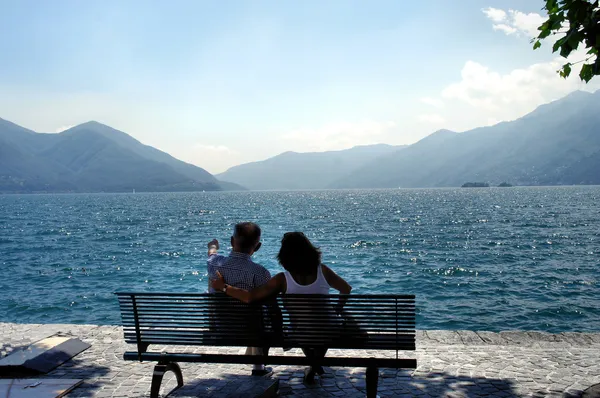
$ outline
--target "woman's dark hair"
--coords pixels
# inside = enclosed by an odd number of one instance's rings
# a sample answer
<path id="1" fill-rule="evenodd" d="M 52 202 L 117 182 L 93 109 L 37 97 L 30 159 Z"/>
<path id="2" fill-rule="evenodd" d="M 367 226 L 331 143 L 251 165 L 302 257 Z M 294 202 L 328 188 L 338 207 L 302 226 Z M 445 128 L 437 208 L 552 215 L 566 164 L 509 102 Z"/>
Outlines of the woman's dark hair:
<path id="1" fill-rule="evenodd" d="M 321 263 L 321 251 L 311 243 L 307 237 L 301 232 L 289 232 L 284 234 L 283 238 L 281 242 L 281 247 L 277 257 L 280 264 L 289 272 L 297 274 L 306 275 L 315 272 L 318 267 Z"/>

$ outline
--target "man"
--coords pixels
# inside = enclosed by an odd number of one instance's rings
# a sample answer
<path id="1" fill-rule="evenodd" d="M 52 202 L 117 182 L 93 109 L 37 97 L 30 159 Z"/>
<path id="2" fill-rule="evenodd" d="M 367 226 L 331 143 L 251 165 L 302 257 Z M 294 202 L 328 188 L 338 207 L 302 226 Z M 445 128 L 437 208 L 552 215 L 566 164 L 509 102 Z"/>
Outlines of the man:
<path id="1" fill-rule="evenodd" d="M 209 282 L 209 292 L 214 293 L 214 289 L 210 285 L 210 279 L 217 279 L 217 271 L 220 272 L 229 285 L 248 290 L 263 285 L 272 278 L 268 270 L 259 264 L 253 262 L 251 258 L 254 253 L 260 249 L 261 245 L 261 229 L 257 224 L 250 222 L 237 223 L 234 229 L 234 233 L 231 239 L 232 251 L 229 256 L 223 256 L 218 254 L 219 242 L 215 239 L 208 243 L 208 258 L 207 263 Z M 262 376 L 271 372 L 272 368 L 265 368 L 264 365 L 254 365 L 251 375 Z M 248 347 L 246 351 L 246 355 L 263 355 L 264 351 L 262 348 L 254 347 Z"/>

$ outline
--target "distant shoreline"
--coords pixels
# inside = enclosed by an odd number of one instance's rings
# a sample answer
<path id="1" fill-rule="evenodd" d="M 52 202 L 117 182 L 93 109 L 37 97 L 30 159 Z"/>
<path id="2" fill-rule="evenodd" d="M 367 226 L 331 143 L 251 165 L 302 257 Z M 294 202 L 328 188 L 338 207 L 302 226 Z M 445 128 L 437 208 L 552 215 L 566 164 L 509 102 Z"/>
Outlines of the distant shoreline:
<path id="1" fill-rule="evenodd" d="M 195 193 L 238 193 L 261 192 L 316 192 L 339 191 L 386 191 L 409 190 L 466 190 L 462 187 L 456 186 L 446 187 L 409 187 L 387 188 L 326 188 L 304 189 L 249 190 L 240 190 L 236 191 L 230 190 L 183 191 L 136 191 L 135 193 L 127 191 L 101 192 L 97 191 L 67 192 L 69 191 L 46 192 L 42 191 L 30 192 L 0 192 L 0 196 L 5 195 L 85 195 L 106 194 L 115 195 L 113 194 L 126 195 L 151 194 Z M 581 187 L 599 187 L 600 185 L 588 184 L 580 184 L 576 185 L 515 185 L 508 187 L 491 186 L 482 188 L 490 189 L 523 188 L 558 188 Z"/>

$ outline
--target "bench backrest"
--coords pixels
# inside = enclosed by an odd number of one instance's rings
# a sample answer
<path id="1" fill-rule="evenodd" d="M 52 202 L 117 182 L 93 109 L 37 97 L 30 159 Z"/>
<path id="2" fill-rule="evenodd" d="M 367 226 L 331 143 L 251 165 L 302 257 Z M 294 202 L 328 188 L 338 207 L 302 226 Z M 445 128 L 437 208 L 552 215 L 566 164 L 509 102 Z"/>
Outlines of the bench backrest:
<path id="1" fill-rule="evenodd" d="M 362 348 L 388 350 L 415 350 L 415 296 L 410 295 L 285 295 L 277 297 L 269 303 L 247 305 L 222 294 L 178 293 L 125 293 L 117 293 L 120 305 L 126 343 L 138 344 L 138 352 L 145 352 L 149 345 L 200 345 L 223 346 Z M 343 309 L 340 313 L 340 300 L 344 301 Z"/>

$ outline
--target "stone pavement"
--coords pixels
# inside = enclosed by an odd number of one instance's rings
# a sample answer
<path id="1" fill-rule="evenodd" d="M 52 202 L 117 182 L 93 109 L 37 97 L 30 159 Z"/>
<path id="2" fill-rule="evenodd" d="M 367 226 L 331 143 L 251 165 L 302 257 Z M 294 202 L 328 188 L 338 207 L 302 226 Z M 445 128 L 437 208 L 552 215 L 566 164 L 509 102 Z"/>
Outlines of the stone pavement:
<path id="1" fill-rule="evenodd" d="M 540 397 L 578 397 L 589 387 L 600 382 L 600 334 L 580 333 L 553 334 L 532 332 L 418 331 L 416 356 L 419 367 L 413 371 L 382 369 L 379 384 L 379 396 L 384 397 L 475 397 L 480 396 L 503 397 L 521 396 Z M 92 344 L 92 347 L 47 375 L 52 378 L 80 378 L 86 381 L 71 393 L 67 397 L 148 397 L 154 363 L 140 363 L 121 360 L 125 349 L 134 350 L 124 343 L 121 328 L 116 326 L 72 325 L 48 325 L 0 323 L 0 358 L 13 350 L 56 333 L 72 335 Z M 185 386 L 172 395 L 176 397 L 208 396 L 213 397 L 239 397 L 248 395 L 249 390 L 256 387 L 257 379 L 249 376 L 249 365 L 186 364 L 182 363 Z M 274 377 L 280 379 L 280 394 L 284 396 L 315 397 L 364 397 L 365 381 L 364 368 L 327 368 L 327 374 L 314 385 L 303 385 L 302 380 L 302 369 L 286 366 L 274 366 Z M 195 347 L 169 347 L 169 351 L 186 352 L 210 352 L 211 348 Z M 173 375 L 168 372 L 163 383 L 163 393 L 170 391 L 176 384 Z M 243 349 L 226 349 L 212 348 L 212 352 L 243 353 Z M 343 355 L 349 352 L 332 350 L 331 355 Z M 390 356 L 394 353 L 382 352 L 376 354 Z M 293 349 L 290 355 L 301 355 Z M 166 347 L 162 346 L 150 350 L 161 350 Z"/>

